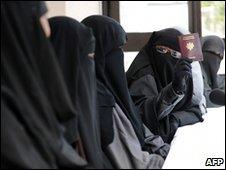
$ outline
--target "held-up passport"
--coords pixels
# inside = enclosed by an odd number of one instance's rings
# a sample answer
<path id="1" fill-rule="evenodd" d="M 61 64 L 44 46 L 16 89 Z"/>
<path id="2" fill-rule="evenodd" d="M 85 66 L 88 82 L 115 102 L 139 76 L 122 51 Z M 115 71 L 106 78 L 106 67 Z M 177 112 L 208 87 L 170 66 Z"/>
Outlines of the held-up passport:
<path id="1" fill-rule="evenodd" d="M 203 60 L 203 56 L 202 51 L 201 44 L 200 40 L 199 35 L 198 33 L 195 33 L 191 34 L 183 35 L 179 36 L 179 41 L 180 49 L 182 57 L 183 58 L 188 58 L 194 61 L 201 61 Z"/>

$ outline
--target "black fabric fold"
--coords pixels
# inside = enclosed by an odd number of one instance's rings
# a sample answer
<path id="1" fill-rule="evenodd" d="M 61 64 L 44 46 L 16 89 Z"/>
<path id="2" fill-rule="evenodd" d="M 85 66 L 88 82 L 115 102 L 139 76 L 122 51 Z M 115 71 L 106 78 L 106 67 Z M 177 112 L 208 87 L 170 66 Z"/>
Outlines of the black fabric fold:
<path id="1" fill-rule="evenodd" d="M 62 69 L 65 81 L 69 90 L 69 93 L 75 107 L 79 114 L 78 119 L 78 125 L 80 137 L 85 151 L 85 156 L 90 167 L 101 169 L 111 166 L 108 161 L 105 157 L 102 151 L 100 137 L 100 131 L 99 116 L 96 110 L 96 87 L 95 66 L 94 59 L 87 55 L 94 53 L 95 47 L 95 39 L 92 33 L 92 30 L 84 25 L 73 19 L 68 17 L 54 17 L 49 19 L 50 24 L 52 32 L 50 39 L 56 52 L 57 58 Z M 75 132 L 76 119 L 70 122 L 71 126 L 70 133 L 70 143 L 74 143 L 76 140 Z"/>
<path id="2" fill-rule="evenodd" d="M 123 52 L 121 48 L 125 43 L 127 39 L 126 34 L 120 24 L 113 19 L 105 16 L 94 15 L 86 18 L 81 22 L 93 29 L 94 34 L 96 38 L 96 43 L 95 58 L 97 79 L 103 84 L 105 89 L 110 92 L 112 97 L 115 101 L 120 107 L 130 121 L 141 144 L 144 145 L 144 132 L 141 119 L 139 116 L 131 98 L 127 87 L 127 83 L 124 70 L 123 56 Z M 110 99 L 104 98 L 102 99 L 97 99 L 100 101 L 108 100 Z M 102 127 L 104 128 L 108 127 L 114 129 L 105 123 L 106 127 Z M 105 97 L 102 95 L 97 95 L 100 97 Z M 107 114 L 103 112 L 99 114 Z M 106 120 L 102 120 L 103 122 Z"/>
<path id="3" fill-rule="evenodd" d="M 178 119 L 172 113 L 179 111 L 185 111 L 187 115 L 189 113 L 185 110 L 193 108 L 191 102 L 193 90 L 193 86 L 192 77 L 187 78 L 187 88 L 185 93 L 182 98 L 173 91 L 172 87 L 167 87 L 171 84 L 174 77 L 175 66 L 178 61 L 177 58 L 172 57 L 170 53 L 159 53 L 156 49 L 156 45 L 164 46 L 176 51 L 180 52 L 180 48 L 178 40 L 178 36 L 183 34 L 179 31 L 172 28 L 168 28 L 162 30 L 153 32 L 147 44 L 143 47 L 134 60 L 130 66 L 126 74 L 131 95 L 135 103 L 138 107 L 142 116 L 143 121 L 154 134 L 159 134 L 164 140 L 164 141 L 169 143 L 172 139 L 175 132 L 180 125 Z M 195 114 L 192 114 L 195 121 L 191 120 L 193 122 L 201 121 L 204 120 Z M 160 115 L 165 115 L 161 120 L 157 120 Z M 181 117 L 186 119 L 186 116 L 181 116 Z M 201 112 L 199 109 L 199 113 L 201 116 Z M 166 99 L 168 95 L 169 99 Z"/>
<path id="4" fill-rule="evenodd" d="M 63 76 L 50 44 L 43 31 L 39 21 L 40 13 L 39 9 L 41 5 L 36 1 L 25 2 L 23 1 L 2 1 L 1 4 L 1 167 L 8 168 L 58 168 L 62 167 L 69 168 L 80 168 L 86 166 L 86 161 L 80 157 L 78 155 L 66 140 L 64 136 L 66 128 L 64 124 L 72 118 L 76 119 L 78 115 L 72 104 L 67 88 L 63 79 Z M 77 128 L 75 133 L 77 134 Z"/>

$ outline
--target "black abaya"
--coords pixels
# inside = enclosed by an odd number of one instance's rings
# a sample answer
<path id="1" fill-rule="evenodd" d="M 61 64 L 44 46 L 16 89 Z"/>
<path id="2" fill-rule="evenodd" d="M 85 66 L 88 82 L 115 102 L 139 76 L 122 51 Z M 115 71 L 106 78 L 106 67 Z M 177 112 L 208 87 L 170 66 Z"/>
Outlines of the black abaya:
<path id="1" fill-rule="evenodd" d="M 18 1 L 14 2 L 9 2 L 3 1 L 1 4 L 1 92 L 1 167 L 8 168 L 58 168 L 62 167 L 73 168 L 82 167 L 86 165 L 86 161 L 81 158 L 64 138 L 65 126 L 70 119 L 78 117 L 70 98 L 60 69 L 50 45 L 43 31 L 39 22 L 39 18 L 42 12 L 39 2 L 35 1 L 25 2 Z"/>
<path id="2" fill-rule="evenodd" d="M 132 63 L 126 74 L 127 74 L 128 85 L 133 99 L 135 103 L 139 108 L 143 120 L 150 130 L 155 134 L 157 134 L 163 137 L 164 141 L 170 143 L 178 127 L 188 124 L 192 124 L 199 121 L 202 121 L 201 112 L 198 106 L 193 106 L 191 103 L 193 88 L 192 78 L 191 77 L 187 79 L 187 86 L 186 91 L 183 95 L 179 95 L 175 93 L 172 87 L 172 81 L 174 77 L 174 68 L 178 60 L 177 58 L 172 57 L 170 53 L 163 54 L 158 52 L 156 49 L 156 45 L 165 46 L 180 53 L 178 38 L 181 34 L 178 30 L 169 28 L 159 31 L 153 33 L 148 42 L 141 50 Z"/>
<path id="3" fill-rule="evenodd" d="M 101 169 L 111 167 L 107 159 L 105 158 L 101 148 L 99 122 L 99 116 L 96 111 L 96 87 L 95 66 L 94 59 L 88 56 L 88 54 L 94 53 L 95 47 L 95 39 L 92 33 L 91 29 L 71 18 L 65 17 L 54 17 L 54 18 L 49 19 L 52 33 L 50 38 L 56 52 L 59 63 L 62 69 L 67 86 L 71 97 L 75 107 L 79 113 L 78 120 L 78 124 L 80 137 L 85 151 L 85 156 L 90 167 Z M 71 122 L 70 137 L 70 143 L 74 143 L 76 139 L 73 134 L 76 123 L 76 120 Z"/>

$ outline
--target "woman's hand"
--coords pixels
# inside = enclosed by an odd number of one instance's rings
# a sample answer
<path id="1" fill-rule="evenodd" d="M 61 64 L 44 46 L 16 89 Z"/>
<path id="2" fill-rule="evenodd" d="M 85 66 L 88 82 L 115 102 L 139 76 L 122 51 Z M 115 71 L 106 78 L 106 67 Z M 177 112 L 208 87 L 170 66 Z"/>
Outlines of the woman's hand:
<path id="1" fill-rule="evenodd" d="M 186 90 L 187 82 L 188 81 L 186 81 L 188 77 L 192 77 L 191 64 L 192 60 L 188 59 L 179 59 L 175 67 L 174 75 L 172 83 L 172 86 L 174 90 L 177 94 L 184 94 Z"/>

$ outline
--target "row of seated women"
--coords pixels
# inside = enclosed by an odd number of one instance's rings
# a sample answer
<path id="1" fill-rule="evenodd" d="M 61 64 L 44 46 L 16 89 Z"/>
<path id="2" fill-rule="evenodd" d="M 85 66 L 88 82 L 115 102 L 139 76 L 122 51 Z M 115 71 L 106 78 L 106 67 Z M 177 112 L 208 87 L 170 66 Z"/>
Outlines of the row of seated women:
<path id="1" fill-rule="evenodd" d="M 126 33 L 118 22 L 108 17 L 96 15 L 85 18 L 81 23 L 71 18 L 65 17 L 54 17 L 49 19 L 51 33 L 50 38 L 46 36 L 45 27 L 47 23 L 41 18 L 47 11 L 44 3 L 36 1 L 22 2 L 6 2 L 1 2 L 1 117 L 1 168 L 64 168 L 105 169 L 124 168 L 152 169 L 161 168 L 170 149 L 170 144 L 178 127 L 202 121 L 203 107 L 203 94 L 199 92 L 201 87 L 195 90 L 192 68 L 192 61 L 184 59 L 177 59 L 174 55 L 180 55 L 177 37 L 182 34 L 179 30 L 171 28 L 154 32 L 147 43 L 137 56 L 126 74 L 124 70 L 123 52 L 122 48 L 127 40 Z"/>

